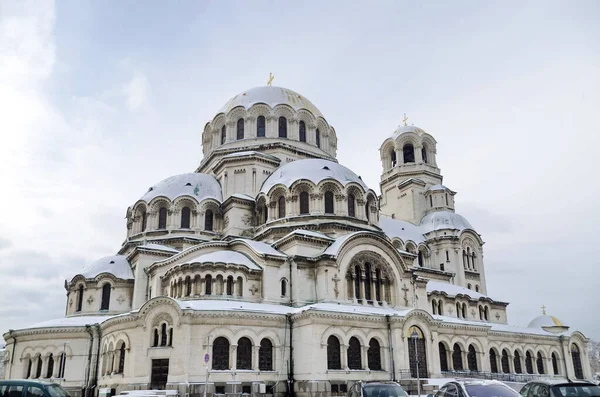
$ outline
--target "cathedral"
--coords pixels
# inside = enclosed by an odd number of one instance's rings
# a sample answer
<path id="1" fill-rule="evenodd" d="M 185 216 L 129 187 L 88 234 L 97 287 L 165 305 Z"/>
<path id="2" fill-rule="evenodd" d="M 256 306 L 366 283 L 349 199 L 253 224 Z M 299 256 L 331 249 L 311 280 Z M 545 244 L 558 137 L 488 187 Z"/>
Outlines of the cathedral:
<path id="1" fill-rule="evenodd" d="M 47 379 L 61 384 L 75 396 L 109 395 L 127 390 L 174 389 L 182 396 L 220 395 L 329 396 L 343 395 L 356 380 L 393 380 L 466 376 L 523 381 L 535 378 L 591 378 L 586 337 L 545 312 L 525 326 L 509 325 L 506 309 L 509 304 L 488 295 L 482 238 L 468 221 L 456 212 L 456 192 L 445 185 L 436 157 L 438 141 L 425 130 L 403 123 L 380 144 L 381 174 L 379 191 L 372 190 L 355 172 L 336 161 L 338 134 L 319 109 L 300 93 L 269 85 L 244 91 L 227 102 L 205 126 L 202 135 L 203 158 L 196 170 L 164 179 L 132 199 L 126 211 L 126 239 L 114 253 L 83 266 L 78 274 L 65 281 L 65 317 L 5 332 L 4 378 Z"/>

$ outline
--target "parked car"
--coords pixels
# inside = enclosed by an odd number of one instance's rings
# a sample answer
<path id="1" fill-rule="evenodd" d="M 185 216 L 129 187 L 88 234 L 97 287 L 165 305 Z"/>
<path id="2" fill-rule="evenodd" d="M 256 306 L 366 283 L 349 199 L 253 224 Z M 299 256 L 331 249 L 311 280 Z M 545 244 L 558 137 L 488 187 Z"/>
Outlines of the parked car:
<path id="1" fill-rule="evenodd" d="M 390 381 L 358 381 L 348 390 L 347 397 L 408 397 L 408 395 L 398 383 Z"/>
<path id="2" fill-rule="evenodd" d="M 446 383 L 441 387 L 435 395 L 435 397 L 521 397 L 517 392 L 502 382 L 494 380 L 483 380 L 469 379 L 467 380 L 458 380 Z"/>
<path id="3" fill-rule="evenodd" d="M 574 381 L 574 382 L 563 380 L 535 380 L 529 382 L 521 389 L 520 393 L 522 397 L 600 397 L 600 387 L 591 382 L 585 381 Z"/>
<path id="4" fill-rule="evenodd" d="M 0 380 L 0 397 L 70 397 L 68 393 L 59 384 L 44 381 L 34 380 Z"/>

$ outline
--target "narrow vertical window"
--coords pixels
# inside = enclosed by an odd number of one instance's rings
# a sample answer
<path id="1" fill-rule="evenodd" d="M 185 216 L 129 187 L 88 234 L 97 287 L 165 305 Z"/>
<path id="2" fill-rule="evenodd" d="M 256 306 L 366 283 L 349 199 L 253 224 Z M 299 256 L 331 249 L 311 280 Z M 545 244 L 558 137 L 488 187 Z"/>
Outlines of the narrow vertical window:
<path id="1" fill-rule="evenodd" d="M 212 370 L 227 370 L 230 368 L 229 363 L 229 354 L 230 346 L 229 341 L 223 337 L 219 337 L 215 339 L 213 344 L 212 351 L 213 355 L 212 360 Z"/>
<path id="2" fill-rule="evenodd" d="M 446 257 L 446 261 L 449 262 L 449 251 L 447 250 L 445 251 Z"/>
<path id="3" fill-rule="evenodd" d="M 226 127 L 224 124 L 221 129 L 221 144 L 224 144 L 226 141 Z"/>
<path id="4" fill-rule="evenodd" d="M 51 352 L 48 357 L 48 362 L 47 367 L 46 378 L 50 378 L 53 376 L 54 364 L 54 360 L 53 355 Z"/>
<path id="5" fill-rule="evenodd" d="M 356 337 L 351 337 L 349 341 L 349 346 L 347 352 L 347 364 L 349 369 L 358 370 L 362 369 L 362 358 L 361 360 L 362 350 L 361 345 L 359 341 Z"/>
<path id="6" fill-rule="evenodd" d="M 260 341 L 259 356 L 259 371 L 273 371 L 273 347 L 272 343 L 269 339 L 265 338 Z"/>
<path id="7" fill-rule="evenodd" d="M 422 158 L 424 163 L 428 163 L 427 155 L 427 151 L 425 146 L 423 146 L 421 150 Z"/>
<path id="8" fill-rule="evenodd" d="M 494 349 L 490 349 L 489 355 L 491 372 L 494 373 L 498 373 L 498 369 L 497 356 L 496 352 Z"/>
<path id="9" fill-rule="evenodd" d="M 502 372 L 505 373 L 510 373 L 508 351 L 505 349 L 502 350 L 501 360 Z"/>
<path id="10" fill-rule="evenodd" d="M 320 137 L 320 133 L 319 129 L 316 129 L 316 145 L 319 149 L 321 146 Z"/>
<path id="11" fill-rule="evenodd" d="M 370 207 L 370 203 L 368 201 L 365 205 L 365 214 L 367 221 L 370 221 L 370 211 L 369 213 L 370 208 L 368 207 Z"/>
<path id="12" fill-rule="evenodd" d="M 418 263 L 420 267 L 423 267 L 424 265 L 423 255 L 422 251 L 419 251 L 418 254 Z"/>
<path id="13" fill-rule="evenodd" d="M 306 128 L 305 123 L 304 121 L 300 121 L 299 124 L 299 140 L 302 142 L 306 142 Z"/>
<path id="14" fill-rule="evenodd" d="M 331 191 L 327 191 L 324 195 L 325 205 L 325 213 L 328 214 L 333 214 L 334 212 L 334 196 L 332 192 Z"/>
<path id="15" fill-rule="evenodd" d="M 33 362 L 31 358 L 28 359 L 28 360 L 26 376 L 24 377 L 27 379 L 31 377 L 32 365 Z"/>
<path id="16" fill-rule="evenodd" d="M 394 167 L 396 166 L 397 162 L 397 158 L 396 154 L 395 149 L 392 149 L 390 154 L 391 160 L 391 166 Z"/>
<path id="17" fill-rule="evenodd" d="M 205 295 L 211 295 L 212 293 L 212 276 L 210 275 L 206 275 L 205 280 Z"/>
<path id="18" fill-rule="evenodd" d="M 468 351 L 467 355 L 468 367 L 470 371 L 477 371 L 478 369 L 477 364 L 476 353 L 475 349 L 473 345 L 469 345 Z"/>
<path id="19" fill-rule="evenodd" d="M 172 346 L 173 342 L 173 328 L 171 327 L 170 326 L 169 331 L 168 346 Z"/>
<path id="20" fill-rule="evenodd" d="M 448 194 L 446 192 L 445 197 L 445 201 L 447 207 L 449 204 L 448 198 Z"/>
<path id="21" fill-rule="evenodd" d="M 252 369 L 252 343 L 247 337 L 243 337 L 238 340 L 237 347 L 237 352 L 236 369 L 245 369 L 247 370 Z"/>
<path id="22" fill-rule="evenodd" d="M 244 120 L 243 118 L 239 118 L 237 122 L 237 134 L 236 136 L 237 140 L 245 139 L 244 138 Z"/>
<path id="23" fill-rule="evenodd" d="M 42 359 L 41 355 L 39 356 L 37 356 L 37 364 L 35 378 L 40 378 L 42 373 Z"/>
<path id="24" fill-rule="evenodd" d="M 406 144 L 403 148 L 403 155 L 404 163 L 414 163 L 415 161 L 414 148 L 412 144 Z"/>
<path id="25" fill-rule="evenodd" d="M 141 232 L 144 232 L 146 230 L 147 224 L 147 214 L 144 210 L 141 215 L 142 220 L 141 227 Z"/>
<path id="26" fill-rule="evenodd" d="M 514 365 L 515 373 L 519 374 L 522 373 L 521 359 L 519 351 L 515 350 L 514 355 L 513 363 Z"/>
<path id="27" fill-rule="evenodd" d="M 337 337 L 331 335 L 327 341 L 327 369 L 341 369 L 341 360 L 340 343 Z"/>
<path id="28" fill-rule="evenodd" d="M 167 344 L 167 328 L 166 323 L 163 323 L 161 326 L 161 341 L 160 345 L 162 346 L 166 346 Z"/>
<path id="29" fill-rule="evenodd" d="M 372 279 L 371 266 L 368 262 L 365 265 L 365 298 L 368 302 L 372 300 L 371 285 L 372 287 Z"/>
<path id="30" fill-rule="evenodd" d="M 552 363 L 553 371 L 554 375 L 558 375 L 559 373 L 558 365 L 558 361 L 557 357 L 555 353 L 552 353 L 551 359 L 552 357 Z"/>
<path id="31" fill-rule="evenodd" d="M 123 343 L 120 348 L 119 351 L 119 356 L 118 373 L 122 374 L 124 373 L 125 359 L 125 344 Z"/>
<path id="32" fill-rule="evenodd" d="M 158 229 L 164 229 L 166 228 L 167 220 L 167 208 L 165 207 L 161 207 L 159 210 L 159 214 Z"/>
<path id="33" fill-rule="evenodd" d="M 433 207 L 433 203 L 432 196 L 429 197 L 430 201 L 430 207 Z"/>
<path id="34" fill-rule="evenodd" d="M 382 303 L 381 290 L 382 280 L 381 275 L 381 271 L 378 267 L 375 272 L 376 276 L 375 293 L 375 298 L 378 302 Z"/>
<path id="35" fill-rule="evenodd" d="M 80 285 L 78 289 L 77 296 L 77 302 L 76 311 L 78 312 L 82 311 L 82 307 L 83 299 L 84 289 L 83 285 Z"/>
<path id="36" fill-rule="evenodd" d="M 359 265 L 355 266 L 355 274 L 354 285 L 355 293 L 354 295 L 360 303 L 362 295 L 361 290 L 361 269 Z"/>
<path id="37" fill-rule="evenodd" d="M 186 206 L 182 208 L 181 213 L 181 228 L 186 228 L 186 229 L 190 228 L 190 218 L 191 212 L 190 208 Z"/>
<path id="38" fill-rule="evenodd" d="M 282 116 L 283 117 L 279 117 L 278 124 L 278 136 L 281 138 L 287 138 L 287 120 L 286 118 Z"/>
<path id="39" fill-rule="evenodd" d="M 278 202 L 278 218 L 285 218 L 286 214 L 286 205 L 285 198 L 283 195 L 279 197 Z"/>
<path id="40" fill-rule="evenodd" d="M 157 347 L 159 344 L 159 333 L 158 329 L 155 328 L 154 330 L 153 341 L 153 347 Z"/>
<path id="41" fill-rule="evenodd" d="M 266 128 L 265 117 L 263 116 L 259 116 L 257 119 L 257 137 L 265 137 L 266 132 Z"/>
<path id="42" fill-rule="evenodd" d="M 233 278 L 232 276 L 228 276 L 227 281 L 226 290 L 226 294 L 230 296 L 234 295 L 233 294 Z"/>
<path id="43" fill-rule="evenodd" d="M 348 202 L 348 216 L 355 217 L 355 196 L 352 194 L 348 194 L 347 198 Z"/>
<path id="44" fill-rule="evenodd" d="M 300 214 L 309 214 L 309 196 L 308 192 L 301 192 L 299 196 L 300 206 Z"/>
<path id="45" fill-rule="evenodd" d="M 445 344 L 439 341 L 438 345 L 439 349 L 440 363 L 440 368 L 442 372 L 448 371 L 448 363 L 447 350 Z"/>
<path id="46" fill-rule="evenodd" d="M 286 279 L 282 279 L 281 282 L 281 296 L 284 297 L 287 295 L 287 283 Z"/>
<path id="47" fill-rule="evenodd" d="M 206 210 L 205 215 L 205 225 L 204 229 L 207 231 L 213 231 L 213 221 L 214 215 L 212 210 Z"/>
<path id="48" fill-rule="evenodd" d="M 453 349 L 452 357 L 453 361 L 453 369 L 456 370 L 463 370 L 462 352 L 460 347 L 458 344 L 454 344 Z"/>
<path id="49" fill-rule="evenodd" d="M 105 283 L 102 289 L 102 294 L 101 305 L 100 310 L 109 310 L 110 301 L 111 293 L 111 286 L 109 283 Z"/>

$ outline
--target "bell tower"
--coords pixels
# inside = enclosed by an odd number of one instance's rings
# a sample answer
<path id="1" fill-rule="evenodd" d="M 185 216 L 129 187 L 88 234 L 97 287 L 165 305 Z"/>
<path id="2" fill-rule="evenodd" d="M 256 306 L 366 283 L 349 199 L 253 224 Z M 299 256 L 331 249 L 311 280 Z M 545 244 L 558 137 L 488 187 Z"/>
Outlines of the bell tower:
<path id="1" fill-rule="evenodd" d="M 386 139 L 380 147 L 380 154 L 383 168 L 380 185 L 381 191 L 381 210 L 383 214 L 410 222 L 417 225 L 428 210 L 426 193 L 430 186 L 441 185 L 443 178 L 436 162 L 436 140 L 421 128 L 407 125 L 405 116 L 404 124 L 397 129 L 392 136 Z"/>

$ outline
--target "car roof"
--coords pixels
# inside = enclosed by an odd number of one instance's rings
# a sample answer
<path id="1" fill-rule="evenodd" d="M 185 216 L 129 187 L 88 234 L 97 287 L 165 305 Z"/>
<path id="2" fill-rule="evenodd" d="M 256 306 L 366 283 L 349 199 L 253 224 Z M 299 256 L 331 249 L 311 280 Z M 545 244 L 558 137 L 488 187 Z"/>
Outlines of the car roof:
<path id="1" fill-rule="evenodd" d="M 451 381 L 445 384 L 452 383 L 457 383 L 465 385 L 480 385 L 484 386 L 489 385 L 501 385 L 506 386 L 504 383 L 497 380 L 474 379 L 465 378 L 467 379 L 458 379 Z"/>
<path id="2" fill-rule="evenodd" d="M 526 383 L 528 384 L 540 383 L 542 384 L 551 385 L 566 384 L 564 385 L 573 384 L 586 384 L 593 385 L 595 384 L 586 380 L 576 380 L 572 381 L 568 379 L 540 379 L 538 380 L 533 380 Z"/>
<path id="3" fill-rule="evenodd" d="M 20 384 L 27 385 L 42 385 L 47 386 L 56 384 L 57 383 L 41 380 L 19 379 L 13 379 L 11 380 L 0 380 L 0 384 L 7 385 L 11 385 L 15 384 L 16 385 Z"/>
<path id="4" fill-rule="evenodd" d="M 382 384 L 389 385 L 396 385 L 400 386 L 397 382 L 391 381 L 359 381 L 363 386 L 374 385 Z"/>

